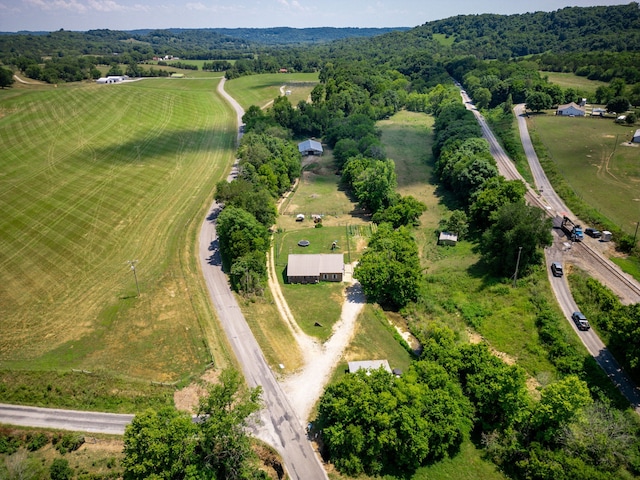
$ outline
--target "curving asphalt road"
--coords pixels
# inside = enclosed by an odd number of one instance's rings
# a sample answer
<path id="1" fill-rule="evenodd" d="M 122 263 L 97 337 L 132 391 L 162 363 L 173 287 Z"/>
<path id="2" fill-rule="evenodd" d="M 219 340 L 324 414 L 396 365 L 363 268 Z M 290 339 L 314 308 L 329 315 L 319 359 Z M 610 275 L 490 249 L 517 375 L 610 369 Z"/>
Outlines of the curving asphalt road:
<path id="1" fill-rule="evenodd" d="M 245 377 L 250 387 L 261 386 L 263 391 L 262 397 L 265 407 L 260 413 L 261 422 L 255 429 L 256 436 L 270 444 L 278 450 L 282 457 L 290 478 L 300 480 L 328 479 L 326 473 L 306 436 L 305 428 L 297 417 L 286 396 L 268 365 L 231 291 L 227 278 L 222 269 L 215 224 L 221 206 L 214 202 L 202 226 L 199 242 L 199 259 L 212 302 Z M 218 91 L 233 107 L 237 115 L 239 138 L 242 134 L 242 123 L 243 109 L 224 89 L 225 78 L 219 83 Z M 232 180 L 236 174 L 235 166 L 227 180 Z"/>
<path id="2" fill-rule="evenodd" d="M 481 127 L 483 136 L 489 143 L 491 152 L 497 162 L 500 173 L 509 180 L 518 179 L 524 182 L 528 189 L 526 196 L 528 202 L 546 210 L 550 216 L 565 214 L 575 218 L 550 184 L 536 154 L 528 132 L 524 104 L 515 105 L 514 109 L 518 122 L 521 140 L 538 192 L 534 191 L 521 176 L 494 136 L 483 117 L 465 92 L 461 89 L 461 95 L 467 109 L 473 112 Z M 554 235 L 554 247 L 545 250 L 547 270 L 553 292 L 567 320 L 572 326 L 587 349 L 615 385 L 628 400 L 636 412 L 640 414 L 640 390 L 623 370 L 593 329 L 586 331 L 579 331 L 571 318 L 571 314 L 578 310 L 565 277 L 554 278 L 550 272 L 550 264 L 554 261 L 562 262 L 564 239 Z"/>

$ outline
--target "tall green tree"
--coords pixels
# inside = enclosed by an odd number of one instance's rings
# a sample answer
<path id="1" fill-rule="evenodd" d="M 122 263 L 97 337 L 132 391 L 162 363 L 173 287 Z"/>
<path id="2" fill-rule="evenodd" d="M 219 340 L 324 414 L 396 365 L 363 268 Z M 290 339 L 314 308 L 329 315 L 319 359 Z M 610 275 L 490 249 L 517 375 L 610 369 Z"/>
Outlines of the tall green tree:
<path id="1" fill-rule="evenodd" d="M 0 67 L 0 88 L 5 88 L 12 85 L 14 83 L 13 72 L 10 70 L 6 68 L 2 67 Z"/>
<path id="2" fill-rule="evenodd" d="M 372 237 L 367 250 L 362 257 L 354 272 L 354 276 L 360 281 L 364 292 L 369 300 L 393 308 L 400 308 L 417 299 L 422 281 L 422 275 L 417 246 L 407 227 L 401 227 L 396 230 L 389 223 L 382 223 Z"/>
<path id="3" fill-rule="evenodd" d="M 630 104 L 629 100 L 625 97 L 617 96 L 608 101 L 606 105 L 607 111 L 616 113 L 621 114 L 626 112 L 630 108 Z"/>
<path id="4" fill-rule="evenodd" d="M 538 91 L 535 91 L 528 94 L 525 101 L 526 103 L 525 107 L 530 110 L 534 112 L 538 112 L 549 109 L 553 106 L 553 101 L 551 96 L 547 93 Z"/>
<path id="5" fill-rule="evenodd" d="M 217 230 L 219 241 L 220 251 L 225 268 L 229 272 L 236 259 L 255 251 L 266 253 L 269 243 L 269 236 L 267 228 L 257 221 L 255 217 L 248 212 L 240 208 L 231 206 L 224 208 L 217 218 Z"/>
<path id="6" fill-rule="evenodd" d="M 213 472 L 216 479 L 235 480 L 249 480 L 257 478 L 256 470 L 251 461 L 255 458 L 251 448 L 251 444 L 246 429 L 249 425 L 251 415 L 258 411 L 261 407 L 261 388 L 246 389 L 243 384 L 243 380 L 238 371 L 228 369 L 222 371 L 219 382 L 210 388 L 209 395 L 202 399 L 198 412 L 199 419 L 198 426 L 201 433 L 201 438 L 199 444 L 199 454 L 205 470 Z"/>
<path id="7" fill-rule="evenodd" d="M 149 478 L 179 479 L 186 478 L 195 478 L 194 473 L 200 469 L 197 450 L 198 446 L 198 427 L 187 413 L 178 411 L 173 407 L 166 407 L 158 411 L 149 410 L 135 416 L 130 425 L 126 426 L 124 438 L 124 457 L 122 461 L 125 480 Z"/>
<path id="8" fill-rule="evenodd" d="M 374 161 L 372 165 L 359 174 L 352 184 L 354 192 L 361 206 L 374 213 L 381 209 L 391 205 L 396 196 L 395 191 L 397 184 L 397 180 L 395 170 L 395 163 L 390 159 Z"/>
<path id="9" fill-rule="evenodd" d="M 348 475 L 398 473 L 407 474 L 429 461 L 437 460 L 456 451 L 470 428 L 470 408 L 459 387 L 449 376 L 443 368 L 433 364 L 431 369 L 423 366 L 418 370 L 411 369 L 401 378 L 396 378 L 382 369 L 366 372 L 362 370 L 344 377 L 327 388 L 320 400 L 317 424 L 322 433 L 322 438 L 332 461 L 340 471 Z"/>
<path id="10" fill-rule="evenodd" d="M 418 224 L 418 220 L 422 213 L 427 209 L 426 205 L 409 195 L 401 198 L 393 205 L 381 211 L 376 212 L 372 217 L 372 221 L 378 224 L 386 222 L 391 223 L 394 229 L 403 226 L 413 226 Z"/>
<path id="11" fill-rule="evenodd" d="M 484 233 L 481 243 L 481 250 L 485 261 L 491 265 L 497 274 L 508 276 L 513 275 L 518 264 L 520 275 L 528 273 L 529 269 L 542 261 L 544 247 L 551 245 L 552 241 L 551 230 L 551 219 L 546 217 L 545 212 L 539 208 L 521 203 L 510 203 L 502 206 L 495 214 L 492 226 Z"/>
<path id="12" fill-rule="evenodd" d="M 198 421 L 194 422 L 189 414 L 177 411 L 174 407 L 166 407 L 156 412 L 151 410 L 138 414 L 125 429 L 123 467 L 125 480 L 159 479 L 176 480 L 251 480 L 263 477 L 254 465 L 255 459 L 246 429 L 253 415 L 260 407 L 261 388 L 246 389 L 238 372 L 234 370 L 222 370 L 218 383 L 210 388 L 207 395 L 201 400 L 198 412 Z"/>

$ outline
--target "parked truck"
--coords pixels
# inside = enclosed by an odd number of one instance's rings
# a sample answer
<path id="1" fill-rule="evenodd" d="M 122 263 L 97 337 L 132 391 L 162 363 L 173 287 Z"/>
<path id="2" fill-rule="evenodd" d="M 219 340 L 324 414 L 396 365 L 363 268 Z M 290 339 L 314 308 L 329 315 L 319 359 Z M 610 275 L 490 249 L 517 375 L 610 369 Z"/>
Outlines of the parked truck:
<path id="1" fill-rule="evenodd" d="M 584 238 L 584 234 L 581 225 L 574 223 L 568 216 L 563 216 L 561 224 L 561 228 L 566 234 L 568 238 L 575 242 L 582 242 Z"/>

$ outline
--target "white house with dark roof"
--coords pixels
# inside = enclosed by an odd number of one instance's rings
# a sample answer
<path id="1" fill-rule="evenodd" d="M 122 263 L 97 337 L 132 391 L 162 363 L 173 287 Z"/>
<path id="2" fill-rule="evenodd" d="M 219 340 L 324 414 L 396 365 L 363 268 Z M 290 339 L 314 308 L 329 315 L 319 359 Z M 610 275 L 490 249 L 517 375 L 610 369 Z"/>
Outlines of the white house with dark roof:
<path id="1" fill-rule="evenodd" d="M 317 283 L 320 281 L 342 282 L 344 273 L 344 258 L 343 254 L 288 254 L 287 277 L 289 283 Z"/>
<path id="2" fill-rule="evenodd" d="M 640 143 L 640 129 L 637 129 L 634 134 L 632 140 L 633 143 Z"/>
<path id="3" fill-rule="evenodd" d="M 320 142 L 314 140 L 308 139 L 298 144 L 298 148 L 300 153 L 304 156 L 313 155 L 322 155 L 323 151 L 323 148 Z"/>
<path id="4" fill-rule="evenodd" d="M 556 115 L 567 116 L 585 116 L 586 109 L 582 107 L 574 102 L 562 105 L 559 105 L 557 109 Z"/>

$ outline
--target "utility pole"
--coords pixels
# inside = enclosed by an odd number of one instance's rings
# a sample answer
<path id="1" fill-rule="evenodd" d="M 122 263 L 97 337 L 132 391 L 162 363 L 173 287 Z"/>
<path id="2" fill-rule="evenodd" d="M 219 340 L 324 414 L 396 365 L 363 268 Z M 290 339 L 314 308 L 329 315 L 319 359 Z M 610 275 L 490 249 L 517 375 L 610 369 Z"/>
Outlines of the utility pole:
<path id="1" fill-rule="evenodd" d="M 634 249 L 636 245 L 636 239 L 638 231 L 638 226 L 640 225 L 640 221 L 638 221 L 636 225 L 635 233 L 634 234 L 633 245 Z"/>
<path id="2" fill-rule="evenodd" d="M 514 275 L 513 286 L 515 289 L 518 274 L 519 266 L 521 255 L 522 247 L 520 246 L 519 248 L 516 266 L 516 269 Z"/>
<path id="3" fill-rule="evenodd" d="M 130 260 L 126 262 L 129 264 L 134 276 L 135 282 L 136 284 L 137 294 L 138 298 L 140 295 L 140 291 L 137 276 L 136 269 L 136 265 L 138 262 L 138 260 Z"/>

